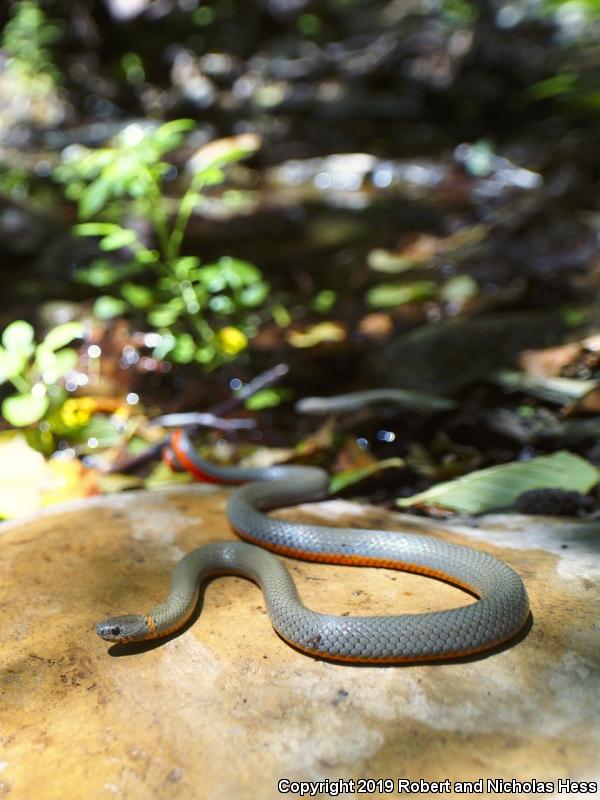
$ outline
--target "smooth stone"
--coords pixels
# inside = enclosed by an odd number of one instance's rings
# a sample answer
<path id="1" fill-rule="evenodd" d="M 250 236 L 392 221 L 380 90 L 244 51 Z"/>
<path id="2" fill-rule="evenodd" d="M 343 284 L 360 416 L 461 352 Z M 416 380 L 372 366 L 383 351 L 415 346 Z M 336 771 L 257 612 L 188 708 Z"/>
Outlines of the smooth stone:
<path id="1" fill-rule="evenodd" d="M 186 486 L 156 493 L 135 492 L 80 502 L 0 527 L 0 796 L 41 800 L 72 798 L 278 798 L 279 779 L 324 780 L 375 778 L 443 780 L 589 778 L 597 775 L 600 746 L 600 588 L 600 523 L 502 515 L 476 521 L 477 528 L 464 522 L 442 523 L 338 500 L 277 512 L 289 519 L 432 533 L 491 552 L 508 561 L 524 578 L 532 603 L 533 625 L 517 642 L 486 655 L 445 663 L 383 667 L 343 665 L 316 660 L 292 649 L 271 629 L 259 588 L 239 577 L 214 578 L 207 586 L 199 619 L 184 632 L 159 645 L 119 655 L 93 633 L 93 623 L 110 614 L 143 612 L 165 596 L 172 566 L 182 554 L 205 542 L 233 537 L 224 518 L 225 491 L 202 486 Z M 308 606 L 317 610 L 352 614 L 420 612 L 451 607 L 469 601 L 464 592 L 436 580 L 388 570 L 350 568 L 286 560 Z"/>

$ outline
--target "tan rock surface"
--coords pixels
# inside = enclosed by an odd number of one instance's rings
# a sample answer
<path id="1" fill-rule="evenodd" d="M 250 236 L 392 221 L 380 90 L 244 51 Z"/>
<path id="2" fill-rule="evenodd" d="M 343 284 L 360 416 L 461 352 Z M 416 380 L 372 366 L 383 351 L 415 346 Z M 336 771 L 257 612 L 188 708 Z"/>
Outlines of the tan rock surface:
<path id="1" fill-rule="evenodd" d="M 556 780 L 560 777 L 588 778 L 598 773 L 600 698 L 599 619 L 600 525 L 515 517 L 490 518 L 478 528 L 434 525 L 434 533 L 493 552 L 512 564 L 525 579 L 532 603 L 535 624 L 520 642 L 482 658 L 414 666 L 359 667 L 318 661 L 290 649 L 271 629 L 258 587 L 238 577 L 222 577 L 209 582 L 199 618 L 187 631 L 163 644 L 118 655 L 93 633 L 93 623 L 110 614 L 145 611 L 165 596 L 171 567 L 183 553 L 203 543 L 232 536 L 224 517 L 225 492 L 204 487 L 186 487 L 162 493 L 135 493 L 92 501 L 0 527 L 0 796 L 41 800 L 80 798 L 276 798 L 278 779 L 424 778 L 430 780 L 488 778 Z M 440 582 L 396 572 L 287 561 L 308 606 L 333 613 L 390 613 L 440 609 L 465 602 L 465 594 Z M 279 513 L 293 519 L 427 531 L 432 522 L 334 501 Z"/>

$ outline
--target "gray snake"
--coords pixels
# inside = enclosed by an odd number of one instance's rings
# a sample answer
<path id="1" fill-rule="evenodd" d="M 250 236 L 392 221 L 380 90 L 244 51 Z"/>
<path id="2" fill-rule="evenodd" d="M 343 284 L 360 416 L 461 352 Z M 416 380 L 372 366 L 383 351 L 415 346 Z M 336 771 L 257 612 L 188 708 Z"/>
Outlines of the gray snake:
<path id="1" fill-rule="evenodd" d="M 273 627 L 283 639 L 308 654 L 340 661 L 385 663 L 442 659 L 476 654 L 513 638 L 524 626 L 529 616 L 528 596 L 520 577 L 510 566 L 486 553 L 428 536 L 404 533 L 304 525 L 272 518 L 264 511 L 326 497 L 328 484 L 327 472 L 315 467 L 286 466 L 252 469 L 220 468 L 199 457 L 185 432 L 177 431 L 171 438 L 171 460 L 201 480 L 233 484 L 246 483 L 230 493 L 226 514 L 234 530 L 245 540 L 210 543 L 189 553 L 175 567 L 168 599 L 145 614 L 113 617 L 96 624 L 96 631 L 103 639 L 121 643 L 158 638 L 180 629 L 193 614 L 203 579 L 216 574 L 241 574 L 261 586 Z M 477 596 L 477 602 L 449 610 L 391 616 L 335 616 L 311 611 L 304 606 L 286 567 L 269 551 L 306 560 L 339 564 L 378 566 L 417 573 L 447 581 Z"/>

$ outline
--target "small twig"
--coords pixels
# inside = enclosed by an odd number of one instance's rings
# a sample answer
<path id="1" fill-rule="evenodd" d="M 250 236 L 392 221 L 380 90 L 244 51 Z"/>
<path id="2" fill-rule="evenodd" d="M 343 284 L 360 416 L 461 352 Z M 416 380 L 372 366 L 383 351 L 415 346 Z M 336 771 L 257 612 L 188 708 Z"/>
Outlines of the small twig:
<path id="1" fill-rule="evenodd" d="M 236 393 L 207 411 L 203 412 L 203 416 L 209 415 L 215 419 L 215 424 L 210 426 L 218 429 L 222 427 L 217 421 L 224 422 L 234 422 L 219 419 L 241 405 L 246 399 L 255 394 L 261 389 L 280 380 L 289 370 L 288 365 L 281 363 L 261 374 L 244 386 Z M 140 454 L 126 458 L 120 463 L 113 464 L 107 472 L 111 473 L 115 472 L 126 473 L 133 472 L 150 461 L 159 458 L 163 449 L 169 442 L 170 437 L 166 437 L 160 441 L 149 447 Z M 195 432 L 200 426 L 197 422 L 184 426 L 190 432 Z"/>
<path id="2" fill-rule="evenodd" d="M 152 427 L 184 427 L 188 428 L 192 426 L 215 428 L 226 431 L 228 430 L 249 429 L 256 427 L 256 422 L 251 419 L 226 419 L 207 412 L 182 412 L 162 415 L 152 419 L 148 424 Z"/>
<path id="3" fill-rule="evenodd" d="M 223 416 L 230 413 L 247 399 L 266 386 L 277 382 L 289 372 L 289 365 L 281 363 L 266 371 L 252 380 L 233 395 L 211 408 L 209 411 L 217 416 Z"/>

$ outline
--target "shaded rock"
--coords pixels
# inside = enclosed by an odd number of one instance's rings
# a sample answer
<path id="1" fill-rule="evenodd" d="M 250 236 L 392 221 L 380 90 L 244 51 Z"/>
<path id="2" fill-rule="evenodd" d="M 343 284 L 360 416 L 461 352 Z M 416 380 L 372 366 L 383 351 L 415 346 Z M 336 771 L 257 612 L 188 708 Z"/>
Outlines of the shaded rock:
<path id="1" fill-rule="evenodd" d="M 491 314 L 481 318 L 448 320 L 422 326 L 398 338 L 379 353 L 377 359 L 370 359 L 370 377 L 375 385 L 400 387 L 406 389 L 452 394 L 457 392 L 469 383 L 484 379 L 495 369 L 515 366 L 519 353 L 525 349 L 559 341 L 563 325 L 558 315 L 545 312 L 512 312 L 501 314 Z"/>

